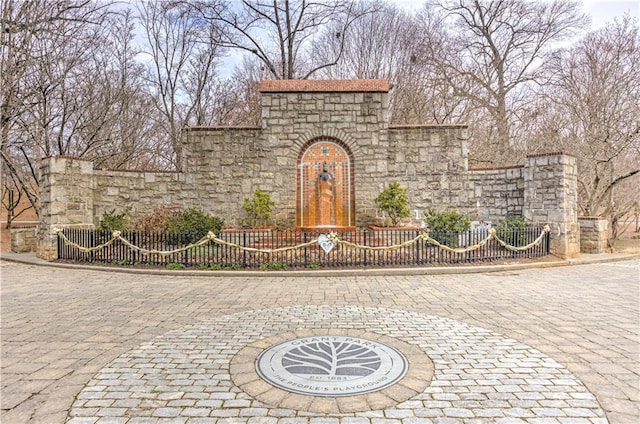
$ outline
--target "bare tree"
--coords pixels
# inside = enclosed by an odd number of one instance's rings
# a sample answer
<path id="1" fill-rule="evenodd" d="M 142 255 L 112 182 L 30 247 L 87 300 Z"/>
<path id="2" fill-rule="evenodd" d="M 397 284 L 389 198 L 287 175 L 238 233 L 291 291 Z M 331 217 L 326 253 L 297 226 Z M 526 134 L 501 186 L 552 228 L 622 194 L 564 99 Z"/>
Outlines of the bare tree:
<path id="1" fill-rule="evenodd" d="M 104 116 L 108 118 L 103 124 L 101 137 L 105 140 L 90 153 L 96 167 L 104 167 L 114 169 L 162 169 L 168 167 L 169 163 L 163 163 L 156 154 L 156 147 L 152 143 L 155 134 L 161 131 L 156 123 L 158 112 L 155 107 L 153 99 L 147 89 L 146 69 L 137 59 L 142 50 L 134 44 L 136 24 L 136 18 L 131 9 L 119 9 L 109 16 L 106 23 L 105 46 L 97 55 L 95 62 L 96 72 L 100 77 L 100 91 L 105 102 L 91 105 L 90 115 Z M 103 110 L 108 103 L 109 109 Z"/>
<path id="2" fill-rule="evenodd" d="M 432 45 L 441 33 L 433 30 L 431 25 L 435 22 L 427 15 L 425 20 L 415 18 L 392 3 L 375 1 L 367 3 L 360 3 L 358 6 L 373 11 L 354 21 L 341 38 L 336 38 L 333 34 L 340 31 L 339 23 L 330 24 L 329 29 L 315 39 L 314 59 L 315 63 L 326 63 L 342 52 L 341 58 L 337 64 L 320 70 L 316 75 L 331 79 L 372 78 L 383 78 L 389 80 L 391 87 L 389 103 L 391 119 L 394 123 L 440 123 L 457 121 L 460 116 L 462 100 L 447 94 L 448 87 L 439 76 L 432 64 L 421 51 L 423 45 Z"/>
<path id="3" fill-rule="evenodd" d="M 411 46 L 408 59 L 403 61 L 397 78 L 394 96 L 393 121 L 403 123 L 457 123 L 469 116 L 472 103 L 469 97 L 458 95 L 455 91 L 455 87 L 464 88 L 467 93 L 472 93 L 472 86 L 461 78 L 443 74 L 441 64 L 447 63 L 455 67 L 461 67 L 462 58 L 454 54 L 455 50 L 446 30 L 444 20 L 426 6 L 412 20 L 411 24 L 402 25 L 411 41 L 407 45 Z"/>
<path id="4" fill-rule="evenodd" d="M 76 136 L 78 128 L 74 126 L 74 118 L 82 108 L 81 104 L 85 97 L 76 97 L 71 88 L 77 88 L 71 81 L 78 76 L 79 65 L 89 57 L 90 47 L 100 32 L 100 25 L 107 13 L 107 3 L 95 3 L 89 0 L 46 1 L 42 0 L 24 1 L 5 0 L 2 4 L 2 27 L 0 33 L 2 48 L 1 78 L 0 135 L 2 143 L 0 150 L 4 175 L 8 174 L 25 194 L 34 208 L 39 213 L 37 181 L 40 158 L 56 154 L 74 154 L 79 145 Z"/>
<path id="5" fill-rule="evenodd" d="M 547 146 L 565 150 L 577 156 L 579 167 L 579 197 L 581 213 L 587 216 L 605 216 L 609 218 L 615 235 L 618 223 L 626 216 L 630 216 L 639 201 L 638 188 L 640 184 L 640 70 L 637 65 L 640 61 L 640 36 L 637 21 L 627 16 L 620 21 L 616 21 L 597 31 L 589 34 L 572 47 L 556 52 L 548 64 L 554 78 L 544 91 L 544 106 L 541 110 L 539 138 L 545 141 Z"/>
<path id="6" fill-rule="evenodd" d="M 240 65 L 236 66 L 231 78 L 223 82 L 218 97 L 218 101 L 216 106 L 213 110 L 214 116 L 218 116 L 217 123 L 225 125 L 259 125 L 261 120 L 261 95 L 259 91 L 261 81 L 269 78 L 269 73 L 261 62 L 253 57 L 244 57 Z"/>
<path id="7" fill-rule="evenodd" d="M 194 9 L 184 2 L 154 1 L 144 1 L 137 4 L 141 20 L 149 46 L 149 53 L 152 59 L 149 74 L 149 85 L 156 100 L 156 106 L 162 117 L 158 124 L 163 125 L 170 147 L 165 158 L 173 163 L 178 170 L 182 168 L 181 134 L 182 128 L 189 123 L 202 124 L 205 118 L 204 103 L 204 94 L 213 79 L 216 61 L 220 55 L 217 26 L 204 24 Z M 211 3 L 211 7 L 216 7 L 216 3 Z"/>
<path id="8" fill-rule="evenodd" d="M 221 26 L 222 45 L 243 51 L 255 57 L 263 64 L 270 74 L 271 78 L 280 79 L 306 79 L 325 67 L 336 65 L 343 55 L 342 49 L 338 49 L 333 56 L 320 63 L 313 63 L 314 36 L 318 35 L 332 24 L 332 37 L 342 40 L 344 34 L 353 23 L 370 12 L 371 8 L 359 7 L 356 1 L 334 0 L 320 1 L 306 0 L 274 0 L 268 3 L 257 0 L 243 0 L 240 5 L 231 3 L 225 5 L 208 1 L 194 1 L 190 3 L 202 14 L 203 18 L 212 23 Z"/>
<path id="9" fill-rule="evenodd" d="M 537 2 L 518 0 L 442 0 L 428 3 L 426 13 L 438 16 L 442 20 L 445 33 L 440 39 L 447 40 L 447 53 L 433 45 L 425 45 L 425 51 L 452 88 L 452 95 L 468 98 L 478 108 L 485 112 L 491 123 L 485 149 L 475 146 L 475 153 L 488 162 L 500 162 L 514 157 L 512 150 L 512 127 L 517 121 L 518 109 L 529 100 L 526 91 L 530 84 L 543 81 L 545 73 L 541 60 L 553 44 L 567 40 L 588 23 L 588 17 L 582 13 L 578 2 L 567 0 L 555 0 L 547 2 Z"/>
<path id="10" fill-rule="evenodd" d="M 313 60 L 316 64 L 329 63 L 337 57 L 341 58 L 335 65 L 326 67 L 319 71 L 318 75 L 331 79 L 358 79 L 385 78 L 391 81 L 402 63 L 412 50 L 412 35 L 410 18 L 407 13 L 393 5 L 379 2 L 360 3 L 356 7 L 374 11 L 353 22 L 345 32 L 341 21 L 333 21 L 326 26 L 328 30 L 316 37 Z M 336 33 L 341 33 L 342 37 L 336 37 Z"/>

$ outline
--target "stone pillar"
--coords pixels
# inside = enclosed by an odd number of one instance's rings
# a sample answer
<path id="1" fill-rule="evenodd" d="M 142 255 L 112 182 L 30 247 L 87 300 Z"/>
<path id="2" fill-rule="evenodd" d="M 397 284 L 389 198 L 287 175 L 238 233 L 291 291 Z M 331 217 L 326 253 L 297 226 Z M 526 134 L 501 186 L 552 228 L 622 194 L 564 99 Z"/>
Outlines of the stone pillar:
<path id="1" fill-rule="evenodd" d="M 10 232 L 11 238 L 11 252 L 18 253 L 33 252 L 37 250 L 37 245 L 36 228 L 12 228 Z"/>
<path id="2" fill-rule="evenodd" d="M 74 158 L 52 157 L 44 160 L 40 170 L 40 215 L 38 229 L 38 246 L 37 253 L 39 257 L 49 260 L 57 260 L 57 237 L 53 229 L 60 228 L 93 228 L 93 207 L 94 175 L 93 162 Z"/>
<path id="3" fill-rule="evenodd" d="M 594 254 L 607 252 L 608 219 L 606 219 L 595 217 L 581 217 L 578 219 L 580 230 L 580 252 Z"/>
<path id="4" fill-rule="evenodd" d="M 528 156 L 524 171 L 524 200 L 523 215 L 527 221 L 536 224 L 548 224 L 551 229 L 551 253 L 566 258 L 577 256 L 580 250 L 580 238 L 577 217 L 577 165 L 575 157 L 559 153 Z"/>

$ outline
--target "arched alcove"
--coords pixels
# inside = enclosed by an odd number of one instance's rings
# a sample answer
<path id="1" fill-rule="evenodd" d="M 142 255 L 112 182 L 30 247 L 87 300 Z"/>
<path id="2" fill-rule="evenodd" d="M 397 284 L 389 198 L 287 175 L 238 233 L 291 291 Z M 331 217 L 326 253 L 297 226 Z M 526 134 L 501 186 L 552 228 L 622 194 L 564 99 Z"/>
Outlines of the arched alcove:
<path id="1" fill-rule="evenodd" d="M 298 168 L 296 222 L 298 228 L 303 229 L 315 230 L 334 229 L 338 230 L 355 228 L 355 205 L 353 156 L 349 148 L 342 141 L 328 137 L 320 137 L 312 140 L 303 146 L 300 152 L 297 163 Z"/>

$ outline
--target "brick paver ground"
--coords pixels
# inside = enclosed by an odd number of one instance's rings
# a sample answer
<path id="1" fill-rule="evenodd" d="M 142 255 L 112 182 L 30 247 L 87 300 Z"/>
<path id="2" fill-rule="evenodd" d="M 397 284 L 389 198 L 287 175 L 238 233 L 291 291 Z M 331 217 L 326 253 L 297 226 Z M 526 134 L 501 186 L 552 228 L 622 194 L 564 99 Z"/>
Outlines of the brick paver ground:
<path id="1" fill-rule="evenodd" d="M 424 276 L 307 277 L 206 277 L 139 275 L 114 272 L 82 271 L 2 262 L 1 309 L 1 423 L 74 423 L 213 422 L 222 423 L 401 424 L 442 422 L 635 423 L 640 419 L 640 264 L 636 261 L 480 274 Z M 363 413 L 317 415 L 254 400 L 236 386 L 227 364 L 239 348 L 261 338 L 292 330 L 324 328 L 360 328 L 418 346 L 432 359 L 435 369 L 431 385 L 423 392 L 399 401 L 395 407 Z M 175 365 L 159 367 L 164 378 L 170 375 L 190 391 L 121 383 L 139 378 L 141 373 L 127 373 L 133 363 L 155 363 L 178 363 L 187 368 L 209 357 L 193 348 L 226 346 L 218 352 L 206 352 L 221 371 L 171 373 Z M 195 384 L 195 379 L 210 379 L 209 384 Z"/>

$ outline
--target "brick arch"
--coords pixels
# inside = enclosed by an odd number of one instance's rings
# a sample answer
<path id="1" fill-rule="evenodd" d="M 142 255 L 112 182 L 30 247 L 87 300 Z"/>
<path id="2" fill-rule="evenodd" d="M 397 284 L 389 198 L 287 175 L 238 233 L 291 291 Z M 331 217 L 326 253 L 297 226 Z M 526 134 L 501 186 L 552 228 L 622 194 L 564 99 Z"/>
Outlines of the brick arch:
<path id="1" fill-rule="evenodd" d="M 321 136 L 310 140 L 301 147 L 297 161 L 296 227 L 303 229 L 350 229 L 355 227 L 355 195 L 354 172 L 354 156 L 347 144 L 336 138 L 325 136 Z"/>
<path id="2" fill-rule="evenodd" d="M 292 149 L 292 153 L 295 152 L 295 147 L 301 149 L 318 139 L 323 138 L 328 138 L 337 140 L 345 146 L 352 154 L 356 158 L 360 157 L 361 150 L 357 142 L 351 135 L 340 129 L 332 127 L 326 128 L 317 128 L 302 134 L 296 139 L 293 142 L 294 149 Z"/>

